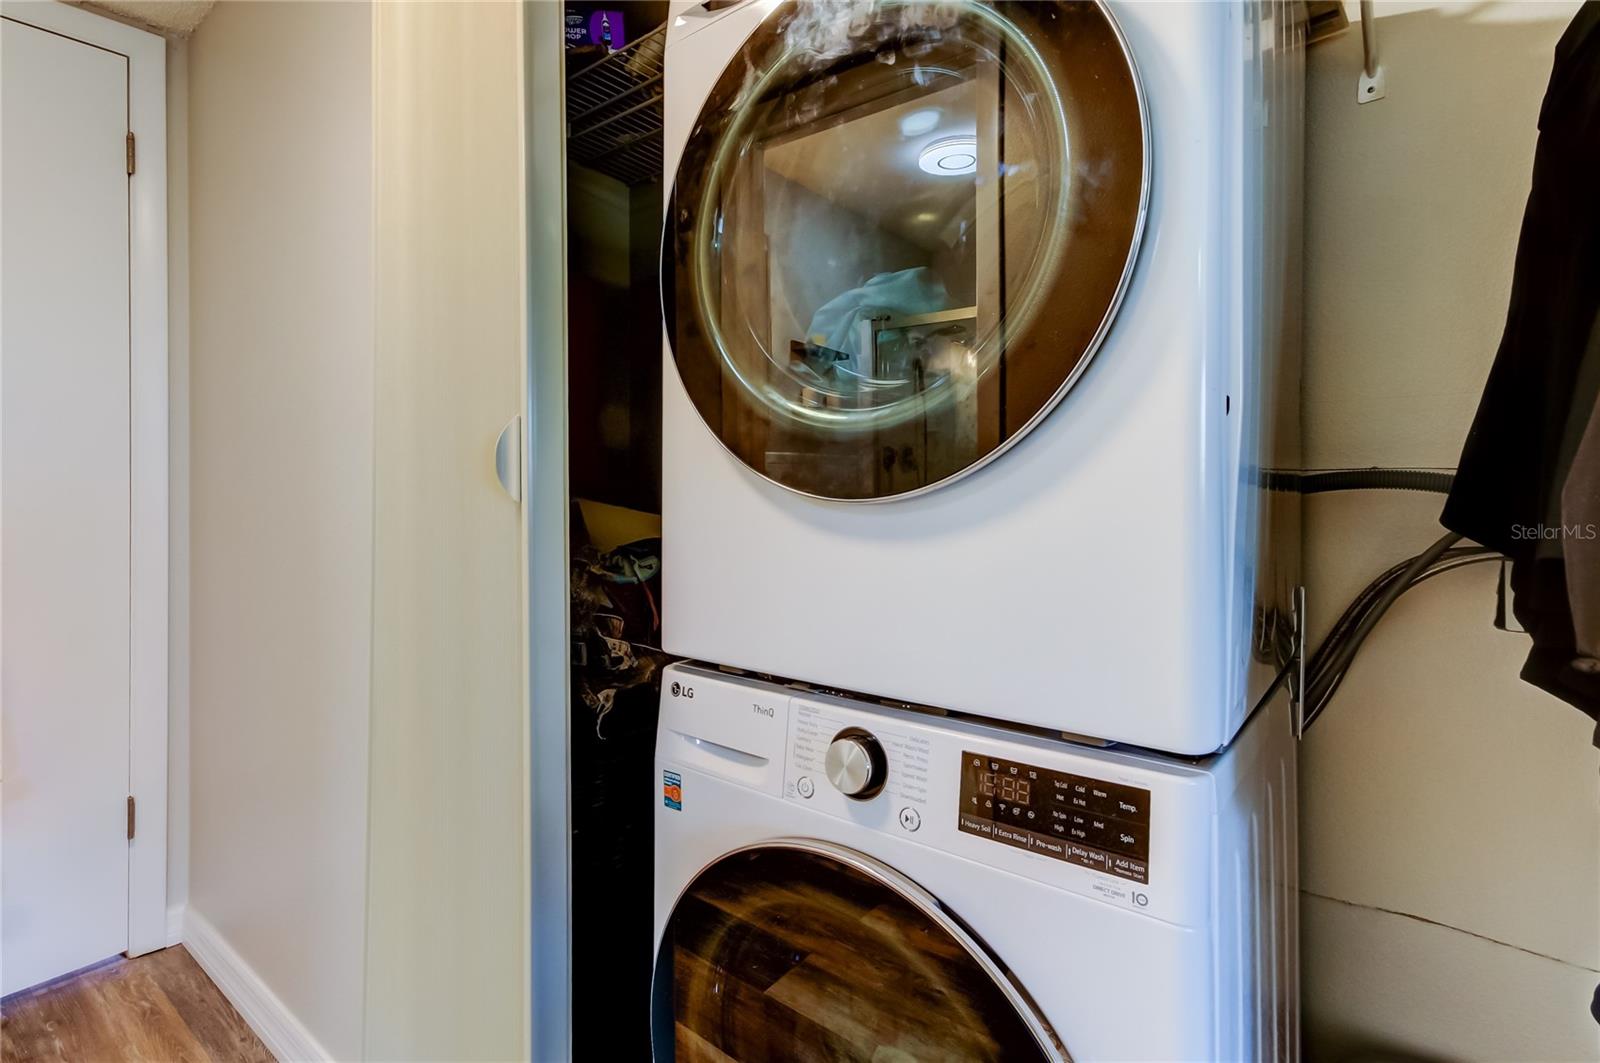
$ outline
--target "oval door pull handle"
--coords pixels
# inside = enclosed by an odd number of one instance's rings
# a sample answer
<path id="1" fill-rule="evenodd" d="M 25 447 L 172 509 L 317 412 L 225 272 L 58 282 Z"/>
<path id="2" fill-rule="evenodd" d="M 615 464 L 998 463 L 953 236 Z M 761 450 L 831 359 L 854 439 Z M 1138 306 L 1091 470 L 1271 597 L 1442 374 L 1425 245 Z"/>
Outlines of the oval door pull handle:
<path id="1" fill-rule="evenodd" d="M 521 414 L 512 417 L 502 430 L 495 444 L 494 457 L 495 472 L 503 488 L 513 501 L 520 502 L 522 481 L 520 433 Z"/>

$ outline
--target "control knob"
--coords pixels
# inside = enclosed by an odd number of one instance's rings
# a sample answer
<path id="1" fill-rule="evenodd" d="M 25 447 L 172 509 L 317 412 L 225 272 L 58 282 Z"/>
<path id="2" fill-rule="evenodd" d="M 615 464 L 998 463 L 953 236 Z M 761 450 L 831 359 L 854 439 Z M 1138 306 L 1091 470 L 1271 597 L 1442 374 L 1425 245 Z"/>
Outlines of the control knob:
<path id="1" fill-rule="evenodd" d="M 859 800 L 869 800 L 882 790 L 887 776 L 887 760 L 882 746 L 872 734 L 860 728 L 851 727 L 840 731 L 833 739 L 827 750 L 825 761 L 825 772 L 831 783 L 846 796 Z"/>

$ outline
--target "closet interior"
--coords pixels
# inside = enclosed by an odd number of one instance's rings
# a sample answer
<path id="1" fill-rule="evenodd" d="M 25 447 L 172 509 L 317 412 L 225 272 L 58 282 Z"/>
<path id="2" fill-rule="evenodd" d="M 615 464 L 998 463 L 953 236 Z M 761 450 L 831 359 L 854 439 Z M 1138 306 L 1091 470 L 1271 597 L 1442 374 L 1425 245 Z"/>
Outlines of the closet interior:
<path id="1" fill-rule="evenodd" d="M 661 647 L 660 511 L 662 346 L 658 275 L 662 209 L 662 101 L 667 2 L 574 2 L 566 4 L 570 562 L 572 648 L 570 726 L 573 1052 L 576 1058 L 648 1058 L 653 803 L 648 799 L 661 670 L 668 661 Z"/>

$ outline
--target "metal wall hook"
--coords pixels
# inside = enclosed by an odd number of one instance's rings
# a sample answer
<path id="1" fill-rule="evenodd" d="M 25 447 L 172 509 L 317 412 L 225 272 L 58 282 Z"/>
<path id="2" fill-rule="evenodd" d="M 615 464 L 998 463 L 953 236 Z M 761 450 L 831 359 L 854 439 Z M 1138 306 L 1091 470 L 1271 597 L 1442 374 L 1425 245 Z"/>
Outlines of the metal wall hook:
<path id="1" fill-rule="evenodd" d="M 1375 13 L 1373 0 L 1360 0 L 1360 16 L 1363 51 L 1363 71 L 1358 80 L 1357 103 L 1363 104 L 1384 98 L 1386 94 L 1386 76 L 1379 59 Z"/>

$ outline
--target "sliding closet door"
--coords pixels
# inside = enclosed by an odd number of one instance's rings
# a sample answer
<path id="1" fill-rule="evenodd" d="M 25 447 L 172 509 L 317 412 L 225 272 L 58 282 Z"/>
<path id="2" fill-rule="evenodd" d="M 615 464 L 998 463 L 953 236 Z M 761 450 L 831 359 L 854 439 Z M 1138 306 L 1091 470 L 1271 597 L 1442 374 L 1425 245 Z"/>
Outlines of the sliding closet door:
<path id="1" fill-rule="evenodd" d="M 376 329 L 374 581 L 366 1054 L 372 1060 L 491 1060 L 524 1058 L 527 1052 L 528 884 L 523 509 L 514 487 L 519 483 L 524 382 L 521 7 L 515 4 L 383 3 L 374 8 Z"/>

